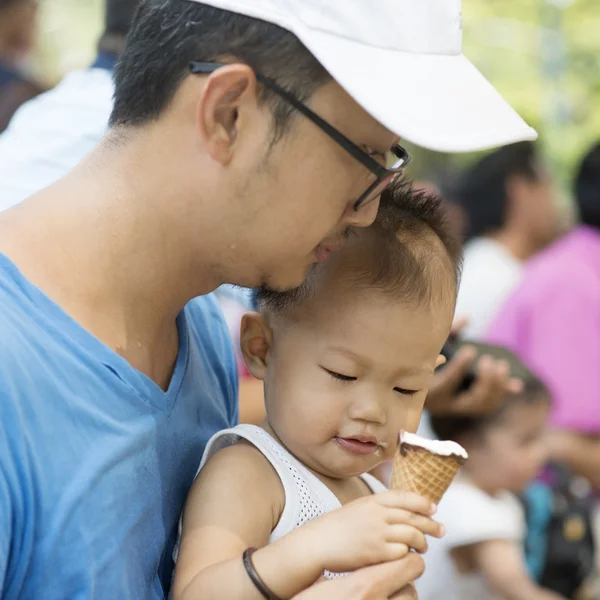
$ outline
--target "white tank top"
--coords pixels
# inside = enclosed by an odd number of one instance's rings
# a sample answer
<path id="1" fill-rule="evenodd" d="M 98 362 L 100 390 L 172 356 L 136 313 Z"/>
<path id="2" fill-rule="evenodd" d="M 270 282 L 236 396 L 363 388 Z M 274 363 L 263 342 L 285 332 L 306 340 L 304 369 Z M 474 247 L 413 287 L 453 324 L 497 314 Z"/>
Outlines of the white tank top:
<path id="1" fill-rule="evenodd" d="M 239 425 L 233 428 L 220 431 L 211 438 L 206 446 L 198 474 L 204 465 L 217 451 L 235 444 L 243 439 L 249 442 L 261 452 L 277 472 L 284 489 L 285 499 L 285 506 L 277 525 L 270 535 L 269 543 L 273 542 L 316 517 L 341 507 L 341 503 L 329 488 L 269 434 L 260 427 L 252 425 Z M 384 484 L 370 474 L 365 473 L 360 476 L 374 494 L 388 490 Z M 326 571 L 323 575 L 328 578 L 338 577 L 346 574 L 331 573 Z M 174 555 L 176 561 L 179 540 Z"/>

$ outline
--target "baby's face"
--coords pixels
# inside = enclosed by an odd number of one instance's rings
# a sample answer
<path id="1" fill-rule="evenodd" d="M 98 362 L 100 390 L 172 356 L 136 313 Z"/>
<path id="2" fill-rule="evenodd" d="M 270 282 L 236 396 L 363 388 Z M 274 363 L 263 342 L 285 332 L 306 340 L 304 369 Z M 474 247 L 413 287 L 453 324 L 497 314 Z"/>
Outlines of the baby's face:
<path id="1" fill-rule="evenodd" d="M 492 425 L 484 434 L 484 438 L 474 443 L 472 448 L 467 447 L 469 454 L 469 462 L 468 467 L 478 481 L 491 490 L 503 489 L 518 493 L 522 492 L 543 466 L 547 456 L 544 436 L 546 432 L 546 424 L 549 410 L 547 404 L 540 402 L 527 405 L 518 404 L 508 408 L 497 424 Z"/>
<path id="2" fill-rule="evenodd" d="M 339 294 L 337 290 L 332 296 L 301 308 L 292 322 L 285 320 L 274 324 L 272 345 L 267 356 L 265 383 L 268 420 L 275 433 L 292 453 L 311 469 L 327 477 L 343 478 L 369 471 L 382 462 L 393 457 L 401 430 L 413 431 L 417 428 L 425 399 L 440 351 L 450 329 L 453 307 L 436 305 L 414 306 L 399 304 L 380 292 L 363 290 Z"/>

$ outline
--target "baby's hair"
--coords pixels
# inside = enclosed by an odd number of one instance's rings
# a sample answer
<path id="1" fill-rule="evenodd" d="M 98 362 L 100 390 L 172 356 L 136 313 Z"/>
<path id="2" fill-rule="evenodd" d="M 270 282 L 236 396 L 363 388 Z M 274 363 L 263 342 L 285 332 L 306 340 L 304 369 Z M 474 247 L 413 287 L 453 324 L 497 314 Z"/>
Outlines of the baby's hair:
<path id="1" fill-rule="evenodd" d="M 356 289 L 368 289 L 385 293 L 397 301 L 420 304 L 431 299 L 434 294 L 449 295 L 454 303 L 459 282 L 462 263 L 461 241 L 449 222 L 442 199 L 434 193 L 414 189 L 408 181 L 401 181 L 386 190 L 381 197 L 380 209 L 375 223 L 368 229 L 348 233 L 349 237 L 354 235 L 365 236 L 365 254 L 354 258 L 348 273 L 349 283 Z M 314 265 L 302 285 L 294 290 L 283 292 L 261 289 L 255 294 L 258 307 L 278 314 L 312 297 L 319 272 L 327 265 Z"/>
<path id="2" fill-rule="evenodd" d="M 444 440 L 449 440 L 461 443 L 465 436 L 481 435 L 490 427 L 499 423 L 510 408 L 516 406 L 541 404 L 549 405 L 551 401 L 550 393 L 542 381 L 529 371 L 523 379 L 523 388 L 521 392 L 508 394 L 497 409 L 488 414 L 483 415 L 445 416 L 431 416 L 430 421 L 431 427 L 438 438 Z"/>

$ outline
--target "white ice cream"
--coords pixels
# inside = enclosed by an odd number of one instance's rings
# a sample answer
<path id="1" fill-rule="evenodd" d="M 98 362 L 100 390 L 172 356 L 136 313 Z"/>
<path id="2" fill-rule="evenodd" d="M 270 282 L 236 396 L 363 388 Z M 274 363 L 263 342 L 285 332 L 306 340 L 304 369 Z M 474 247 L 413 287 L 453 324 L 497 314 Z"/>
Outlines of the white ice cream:
<path id="1" fill-rule="evenodd" d="M 457 443 L 452 441 L 447 441 L 431 440 L 409 432 L 401 432 L 400 437 L 400 442 L 408 444 L 408 445 L 420 447 L 434 454 L 441 456 L 458 456 L 467 461 L 468 454 L 464 448 Z"/>

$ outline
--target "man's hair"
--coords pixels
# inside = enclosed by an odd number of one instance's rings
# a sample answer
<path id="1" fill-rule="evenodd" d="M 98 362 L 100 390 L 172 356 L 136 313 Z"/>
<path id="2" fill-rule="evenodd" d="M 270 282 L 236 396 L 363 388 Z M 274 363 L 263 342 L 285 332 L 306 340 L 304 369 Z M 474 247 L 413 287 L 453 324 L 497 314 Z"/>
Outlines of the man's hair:
<path id="1" fill-rule="evenodd" d="M 600 229 L 600 142 L 591 148 L 585 156 L 580 166 L 575 182 L 575 196 L 580 216 L 580 220 L 584 224 Z"/>
<path id="2" fill-rule="evenodd" d="M 510 409 L 515 406 L 540 404 L 549 405 L 551 401 L 550 393 L 542 381 L 530 371 L 527 371 L 527 376 L 523 377 L 523 388 L 521 392 L 508 394 L 498 408 L 488 414 L 482 415 L 469 415 L 453 416 L 431 415 L 430 420 L 431 427 L 438 439 L 455 441 L 460 444 L 466 436 L 482 436 L 491 427 L 500 423 Z"/>
<path id="3" fill-rule="evenodd" d="M 124 125 L 137 126 L 157 119 L 168 106 L 181 83 L 189 74 L 189 64 L 193 61 L 236 61 L 246 63 L 257 72 L 274 80 L 301 100 L 306 100 L 323 84 L 332 78 L 293 33 L 272 24 L 242 15 L 186 0 L 142 0 L 127 40 L 125 49 L 115 73 L 114 107 L 110 120 L 110 126 Z M 293 110 L 286 102 L 259 83 L 259 101 L 268 103 L 272 107 L 274 124 L 274 139 L 282 134 Z"/>
<path id="4" fill-rule="evenodd" d="M 399 302 L 422 304 L 436 294 L 449 294 L 455 301 L 462 264 L 462 252 L 460 240 L 448 221 L 442 200 L 435 194 L 415 189 L 407 182 L 402 182 L 384 191 L 376 221 L 370 228 L 356 232 L 360 236 L 365 236 L 364 252 L 360 260 L 356 260 L 347 274 L 353 289 L 367 289 L 382 293 Z M 314 266 L 304 283 L 294 290 L 282 292 L 263 289 L 256 292 L 255 300 L 259 308 L 274 312 L 282 312 L 312 297 L 319 271 L 327 268 L 327 264 Z M 448 274 L 453 288 L 448 290 Z M 447 257 L 440 257 L 440 247 Z M 435 236 L 440 244 L 432 241 Z"/>
<path id="5" fill-rule="evenodd" d="M 530 142 L 521 142 L 503 147 L 487 155 L 476 163 L 459 178 L 451 195 L 452 199 L 463 207 L 468 217 L 467 238 L 479 237 L 501 229 L 505 223 L 509 199 L 508 195 L 507 184 L 511 177 L 520 177 L 535 181 L 539 180 L 538 159 L 535 145 Z"/>

